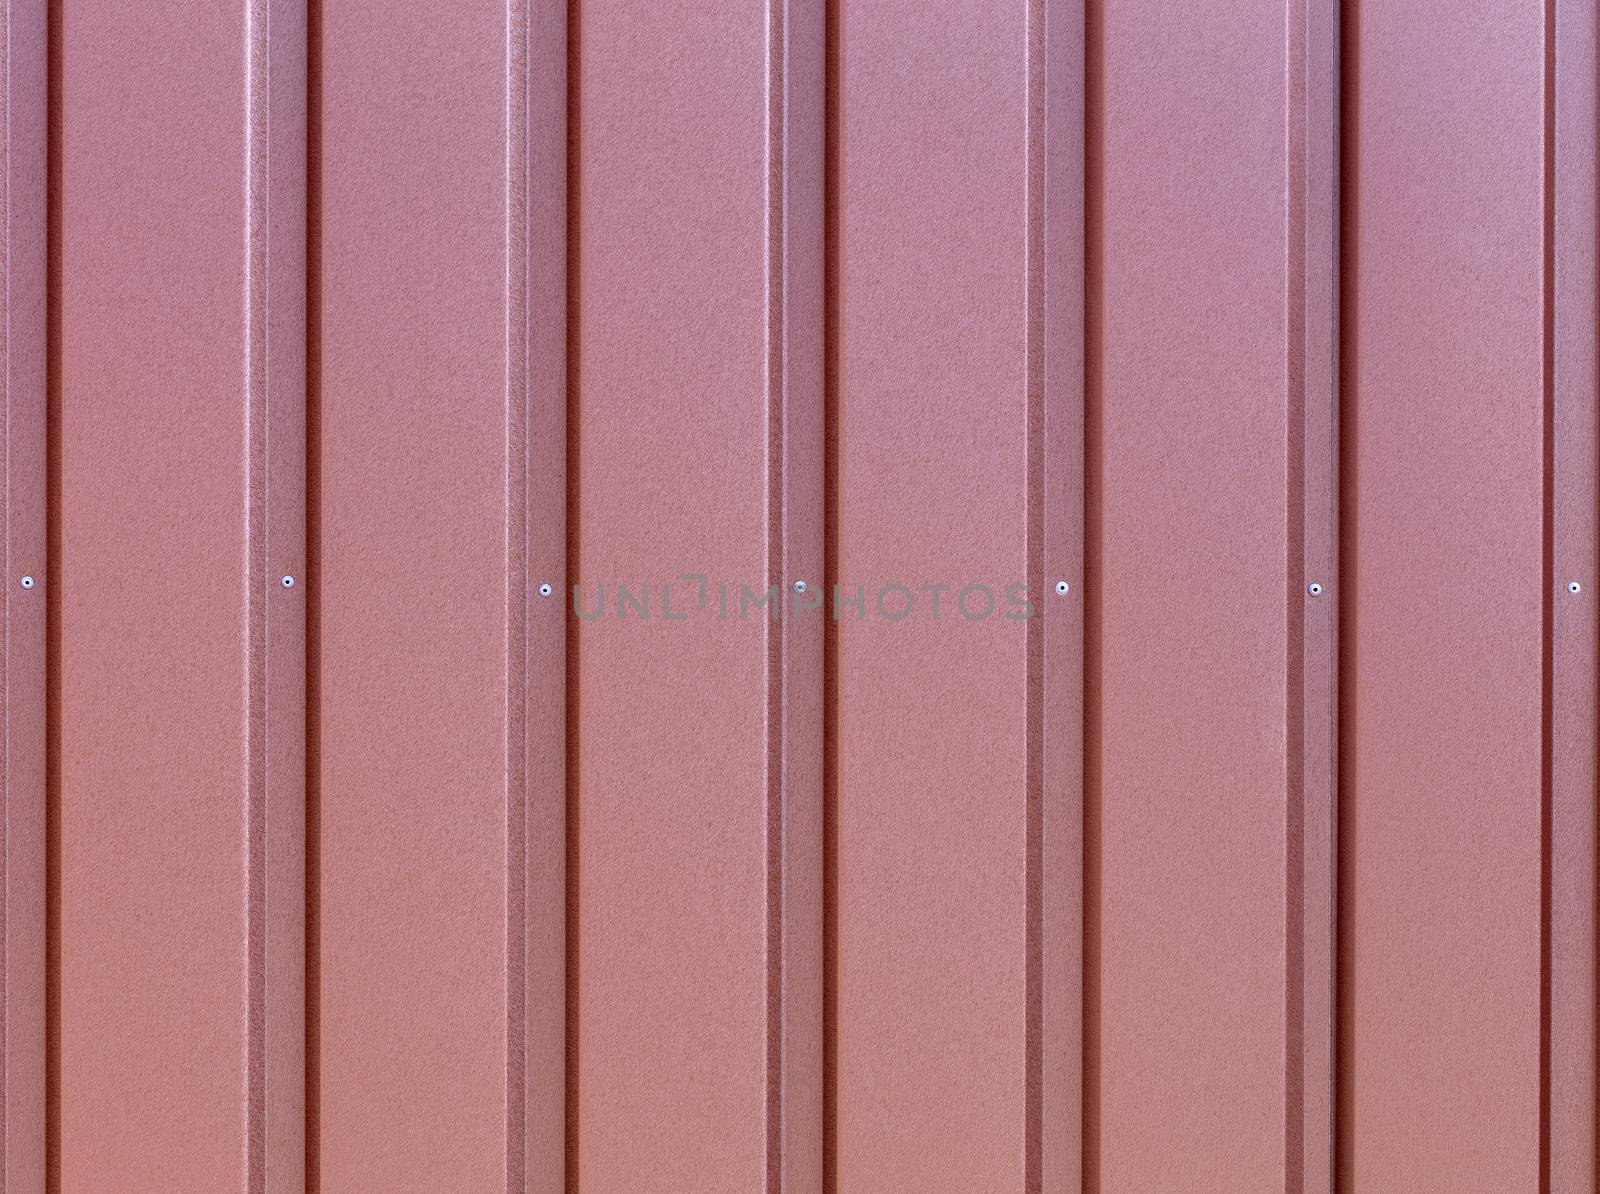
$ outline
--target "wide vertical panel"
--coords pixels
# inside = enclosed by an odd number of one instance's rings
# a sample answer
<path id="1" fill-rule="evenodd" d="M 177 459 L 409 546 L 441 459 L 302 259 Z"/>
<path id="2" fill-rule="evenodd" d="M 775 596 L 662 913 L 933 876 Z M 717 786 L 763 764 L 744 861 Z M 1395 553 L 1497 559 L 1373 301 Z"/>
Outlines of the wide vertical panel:
<path id="1" fill-rule="evenodd" d="M 3 784 L 0 794 L 0 887 L 5 892 L 0 917 L 4 971 L 0 979 L 3 1052 L 0 1056 L 0 1188 L 11 1194 L 42 1194 L 45 1187 L 46 1137 L 46 812 L 45 808 L 46 524 L 46 6 L 43 0 L 12 0 L 4 6 L 0 82 L 5 108 L 0 156 L 0 186 L 7 223 L 0 266 L 0 372 L 4 385 L 3 510 L 6 567 L 0 573 L 5 613 L 3 669 Z"/>
<path id="2" fill-rule="evenodd" d="M 1029 282 L 1029 6 L 1019 1 L 995 5 L 867 3 L 844 5 L 836 28 L 835 261 L 837 558 L 836 729 L 836 1179 L 839 1190 L 1022 1190 L 1029 1142 L 1028 683 L 1036 676 L 1024 608 L 1007 589 L 1030 580 L 1028 487 L 1030 391 Z"/>
<path id="3" fill-rule="evenodd" d="M 561 1183 L 563 894 L 560 567 L 564 494 L 562 410 L 563 32 L 559 6 L 547 3 L 361 3 L 322 5 L 312 41 L 317 65 L 316 392 L 318 609 L 316 811 L 313 1186 L 322 1191 L 518 1190 Z"/>
<path id="4" fill-rule="evenodd" d="M 574 39 L 573 494 L 574 688 L 572 1046 L 570 1146 L 581 1189 L 818 1190 L 821 1164 L 821 457 L 821 5 L 808 0 L 578 7 Z"/>
<path id="5" fill-rule="evenodd" d="M 302 572 L 303 344 L 303 10 L 293 3 L 260 2 L 211 10 L 176 1 L 123 9 L 67 4 L 59 10 L 55 42 L 52 386 L 57 550 L 47 583 L 55 636 L 54 755 L 53 1184 L 60 1189 L 287 1190 L 300 1188 L 301 769 L 303 622 L 294 578 Z"/>
<path id="6" fill-rule="evenodd" d="M 1098 13 L 1099 113 L 1095 301 L 1091 532 L 1099 573 L 1089 617 L 1097 619 L 1090 789 L 1095 1080 L 1091 1089 L 1090 1189 L 1284 1189 L 1300 1127 L 1287 1103 L 1302 1049 L 1285 995 L 1300 985 L 1299 912 L 1293 888 L 1306 793 L 1301 774 L 1303 416 L 1305 400 L 1305 12 L 1276 0 L 1241 4 L 1108 4 Z"/>
<path id="7" fill-rule="evenodd" d="M 1341 776 L 1341 1189 L 1447 1189 L 1463 1193 L 1537 1189 L 1541 1174 L 1541 938 L 1545 430 L 1545 141 L 1546 15 L 1539 6 L 1453 0 L 1364 0 L 1346 6 L 1344 137 L 1344 425 Z"/>

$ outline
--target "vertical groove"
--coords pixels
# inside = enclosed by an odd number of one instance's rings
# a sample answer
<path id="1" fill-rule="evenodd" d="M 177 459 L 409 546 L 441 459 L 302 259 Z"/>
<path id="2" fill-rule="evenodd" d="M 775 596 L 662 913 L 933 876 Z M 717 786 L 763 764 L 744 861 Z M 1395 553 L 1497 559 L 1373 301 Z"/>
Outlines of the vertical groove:
<path id="1" fill-rule="evenodd" d="M 1543 125 L 1542 346 L 1542 542 L 1543 572 L 1541 593 L 1541 730 L 1540 1021 L 1539 1190 L 1548 1194 L 1551 1185 L 1552 1035 L 1552 955 L 1554 651 L 1554 570 L 1555 514 L 1554 510 L 1555 410 L 1555 0 L 1544 0 Z"/>
<path id="2" fill-rule="evenodd" d="M 1103 0 L 1085 0 L 1084 207 L 1084 446 L 1083 859 L 1083 1194 L 1100 1194 L 1101 1072 L 1101 931 L 1102 764 L 1101 703 L 1103 572 L 1103 350 L 1104 20 Z"/>
<path id="3" fill-rule="evenodd" d="M 1334 1186 L 1337 1194 L 1354 1194 L 1354 908 L 1356 875 L 1353 774 L 1356 728 L 1354 702 L 1356 668 L 1358 505 L 1358 336 L 1357 309 L 1359 198 L 1359 80 L 1360 0 L 1340 0 L 1339 32 L 1338 298 L 1337 363 L 1338 574 L 1336 590 L 1339 635 L 1336 656 L 1337 689 L 1335 757 L 1337 761 L 1335 845 L 1335 1059 Z"/>
<path id="4" fill-rule="evenodd" d="M 565 779 L 565 909 L 565 1187 L 568 1194 L 577 1194 L 580 1182 L 580 939 L 581 845 L 579 747 L 580 674 L 579 670 L 581 622 L 568 608 L 566 616 Z M 580 366 L 581 328 L 581 94 L 582 0 L 568 0 L 566 159 L 567 183 L 566 374 L 567 430 L 565 574 L 573 603 L 580 588 L 581 471 Z"/>
<path id="5" fill-rule="evenodd" d="M 1026 475 L 1026 582 L 1029 595 L 1042 595 L 1045 557 L 1044 468 L 1045 463 L 1044 258 L 1045 184 L 1045 0 L 1028 0 L 1026 52 L 1026 369 L 1025 471 Z M 1042 616 L 1032 616 L 1025 623 L 1025 817 L 1024 1189 L 1035 1194 L 1043 1189 L 1043 845 L 1044 627 Z"/>
<path id="6" fill-rule="evenodd" d="M 45 986 L 46 1052 L 46 1194 L 59 1194 L 62 1181 L 62 935 L 61 880 L 62 864 L 62 631 L 61 582 L 63 571 L 62 534 L 62 474 L 63 452 L 61 395 L 62 333 L 63 66 L 64 54 L 61 5 L 51 2 L 47 11 L 46 312 L 46 663 L 46 979 Z"/>
<path id="7" fill-rule="evenodd" d="M 826 0 L 824 39 L 823 304 L 824 351 L 823 394 L 823 609 L 822 705 L 823 1001 L 822 1032 L 823 1058 L 823 1194 L 833 1194 L 838 1185 L 838 1026 L 839 874 L 837 737 L 838 628 L 831 603 L 838 581 L 839 508 L 840 306 L 843 236 L 841 194 L 843 182 L 842 127 L 843 25 L 842 0 Z"/>
<path id="8" fill-rule="evenodd" d="M 766 587 L 777 594 L 776 608 L 784 607 L 783 547 L 784 543 L 785 366 L 785 247 L 786 85 L 786 0 L 769 0 L 766 6 L 765 255 L 766 481 L 765 559 Z M 766 1188 L 769 1194 L 778 1194 L 783 1184 L 784 889 L 784 642 L 787 619 L 769 617 L 764 626 L 766 684 L 765 735 L 766 967 L 765 1112 Z"/>
<path id="9" fill-rule="evenodd" d="M 1304 1180 L 1305 1026 L 1304 1022 L 1306 789 L 1305 784 L 1304 718 L 1305 635 L 1304 631 L 1305 535 L 1306 269 L 1306 155 L 1307 149 L 1306 0 L 1287 0 L 1286 157 L 1286 431 L 1285 784 L 1285 1181 L 1285 1194 L 1303 1194 Z"/>
<path id="10" fill-rule="evenodd" d="M 521 1194 L 527 1184 L 527 825 L 528 769 L 527 744 L 528 486 L 527 463 L 529 370 L 528 218 L 529 194 L 529 0 L 506 0 L 506 212 L 505 541 L 506 594 L 505 845 L 506 1150 L 505 1169 L 507 1194 Z"/>
<path id="11" fill-rule="evenodd" d="M 306 1194 L 319 1194 L 321 1187 L 320 1148 L 321 1036 L 321 690 L 322 396 L 321 271 L 322 205 L 322 72 L 323 0 L 307 0 L 306 205 L 306 356 L 305 360 L 306 446 L 306 532 L 305 795 L 305 1158 Z"/>
<path id="12" fill-rule="evenodd" d="M 247 681 L 245 814 L 246 818 L 246 1188 L 250 1194 L 265 1194 L 266 1059 L 266 694 L 267 410 L 268 226 L 267 221 L 269 0 L 251 0 L 246 11 L 246 215 L 245 274 L 246 406 L 245 661 Z"/>

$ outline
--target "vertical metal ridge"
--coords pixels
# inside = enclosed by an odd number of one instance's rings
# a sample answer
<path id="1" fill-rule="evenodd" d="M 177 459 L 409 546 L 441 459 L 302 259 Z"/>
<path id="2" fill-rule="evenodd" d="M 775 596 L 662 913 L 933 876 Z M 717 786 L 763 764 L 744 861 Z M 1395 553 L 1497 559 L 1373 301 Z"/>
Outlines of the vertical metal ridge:
<path id="1" fill-rule="evenodd" d="M 62 469 L 63 442 L 61 416 L 63 120 L 63 34 L 61 6 L 46 2 L 46 123 L 44 148 L 46 263 L 45 294 L 45 486 L 45 594 L 46 616 L 44 643 L 45 701 L 44 719 L 45 757 L 44 868 L 45 872 L 44 1081 L 45 1188 L 49 1194 L 59 1194 L 62 1178 L 62 1067 L 61 988 L 62 970 L 61 847 L 62 689 L 61 685 Z"/>
<path id="2" fill-rule="evenodd" d="M 1044 311 L 1045 77 L 1045 0 L 1028 0 L 1026 50 L 1026 291 L 1025 570 L 1028 593 L 1042 599 L 1044 588 L 1044 426 L 1045 412 Z M 1032 1194 L 1043 1190 L 1043 1032 L 1042 853 L 1044 697 L 1044 628 L 1037 615 L 1025 622 L 1025 752 L 1024 832 L 1025 836 L 1024 1189 Z"/>
<path id="3" fill-rule="evenodd" d="M 766 38 L 764 261 L 765 432 L 765 586 L 785 602 L 784 554 L 785 343 L 785 224 L 784 179 L 786 148 L 786 0 L 768 0 L 765 6 Z M 765 1041 L 765 1188 L 769 1194 L 782 1191 L 783 1144 L 784 888 L 784 800 L 783 783 L 784 633 L 786 617 L 764 622 L 765 680 L 765 956 L 766 978 Z"/>
<path id="4" fill-rule="evenodd" d="M 1548 1172 L 1550 1194 L 1592 1194 L 1597 1179 L 1596 882 L 1596 574 L 1597 528 L 1596 328 L 1600 320 L 1596 277 L 1597 25 L 1594 5 L 1573 0 L 1555 0 L 1549 11 L 1555 26 L 1547 48 L 1546 237 L 1548 360 L 1547 479 L 1550 572 L 1545 578 L 1546 597 L 1553 605 L 1549 626 L 1549 903 L 1547 907 L 1550 997 L 1546 1052 Z"/>
<path id="5" fill-rule="evenodd" d="M 506 749 L 507 935 L 506 1180 L 508 1193 L 559 1188 L 566 1168 L 567 934 L 567 810 L 568 676 L 565 602 L 568 503 L 567 348 L 567 18 L 564 0 L 508 0 L 507 15 L 506 447 L 507 687 Z"/>
<path id="6" fill-rule="evenodd" d="M 8 0 L 0 33 L 4 138 L 0 151 L 0 204 L 5 216 L 0 305 L 0 362 L 4 371 L 3 513 L 5 529 L 4 675 L 0 687 L 0 710 L 4 719 L 4 768 L 0 812 L 0 1059 L 0 1194 L 40 1194 L 46 1181 L 46 868 L 45 599 L 36 582 L 46 578 L 46 123 L 46 5 L 39 0 Z M 36 577 L 33 591 L 19 588 L 23 574 Z"/>
<path id="7" fill-rule="evenodd" d="M 1287 409 L 1286 698 L 1286 1188 L 1293 1194 L 1330 1194 L 1333 1177 L 1333 1068 L 1335 736 L 1337 601 L 1337 252 L 1337 15 L 1333 0 L 1290 0 L 1288 7 Z"/>
<path id="8" fill-rule="evenodd" d="M 245 804 L 246 828 L 246 1188 L 250 1194 L 264 1194 L 266 1179 L 266 1065 L 265 1054 L 266 938 L 266 686 L 267 456 L 268 156 L 270 99 L 268 94 L 269 0 L 250 0 L 245 9 L 246 45 L 245 364 L 246 421 L 245 432 L 245 567 L 246 781 Z"/>
<path id="9" fill-rule="evenodd" d="M 823 550 L 822 766 L 823 958 L 822 965 L 822 1191 L 833 1194 L 838 1185 L 838 978 L 839 920 L 838 663 L 839 637 L 831 603 L 839 581 L 840 493 L 840 288 L 843 277 L 842 189 L 843 185 L 843 4 L 825 0 L 823 43 L 823 352 L 823 465 L 822 488 Z"/>
<path id="10" fill-rule="evenodd" d="M 1555 121 L 1555 0 L 1543 0 L 1542 227 L 1541 245 L 1542 317 L 1541 539 L 1542 549 L 1541 619 L 1540 814 L 1539 1138 L 1538 1145 L 1539 1189 L 1544 1194 L 1551 1192 L 1552 1030 L 1552 945 L 1554 689 L 1555 481 Z"/>
<path id="11" fill-rule="evenodd" d="M 1089 478 L 1085 453 L 1087 291 L 1086 30 L 1084 9 L 1069 0 L 1030 0 L 1028 51 L 1028 512 L 1027 584 L 1034 608 L 1027 624 L 1027 1049 L 1026 1185 L 1031 1191 L 1082 1190 L 1085 1170 L 1085 707 L 1085 496 Z"/>
<path id="12" fill-rule="evenodd" d="M 569 1194 L 578 1194 L 581 1177 L 580 891 L 579 742 L 580 672 L 578 668 L 581 622 L 567 613 L 570 601 L 575 606 L 581 578 L 578 573 L 581 515 L 580 461 L 581 445 L 581 391 L 578 379 L 581 332 L 582 32 L 582 0 L 554 1 L 565 10 L 565 32 L 555 43 L 561 50 L 558 95 L 565 106 L 564 159 L 560 176 L 565 186 L 565 224 L 561 276 L 563 287 L 561 402 L 562 434 L 556 438 L 562 450 L 564 514 L 560 543 L 564 574 L 558 591 L 565 646 L 561 656 L 564 733 L 560 755 L 562 763 L 563 828 L 558 838 L 562 846 L 563 943 L 562 1110 L 563 1189 Z"/>
<path id="13" fill-rule="evenodd" d="M 528 289 L 529 127 L 528 0 L 506 0 L 506 174 L 505 317 L 506 321 L 505 432 L 506 707 L 505 724 L 505 948 L 506 1022 L 505 1095 L 506 1135 L 505 1180 L 508 1194 L 525 1191 L 527 1180 L 527 879 L 528 729 L 527 720 L 529 580 L 528 537 Z"/>
<path id="14" fill-rule="evenodd" d="M 1285 117 L 1286 149 L 1285 426 L 1286 430 L 1285 541 L 1285 1004 L 1285 1194 L 1304 1194 L 1305 1026 L 1304 1022 L 1305 900 L 1304 850 L 1305 840 L 1305 626 L 1305 540 L 1306 290 L 1305 261 L 1306 235 L 1306 0 L 1288 0 L 1286 7 L 1286 62 Z"/>
<path id="15" fill-rule="evenodd" d="M 1339 499 L 1334 517 L 1335 580 L 1333 611 L 1339 629 L 1333 653 L 1335 730 L 1332 756 L 1335 769 L 1334 862 L 1334 1106 L 1333 1183 L 1339 1194 L 1354 1194 L 1354 1062 L 1353 1043 L 1355 838 L 1352 769 L 1355 747 L 1354 688 L 1356 653 L 1358 508 L 1357 395 L 1358 324 L 1357 297 L 1360 158 L 1359 117 L 1360 0 L 1337 0 L 1337 160 L 1335 286 L 1336 333 L 1332 348 L 1336 372 L 1334 397 L 1337 437 L 1332 466 Z"/>
<path id="16" fill-rule="evenodd" d="M 245 1117 L 244 1185 L 250 1194 L 304 1186 L 304 663 L 305 366 L 305 4 L 296 0 L 250 0 L 245 12 L 244 378 L 245 396 L 244 606 L 245 628 Z"/>
<path id="17" fill-rule="evenodd" d="M 1319 0 L 1291 0 L 1287 7 L 1286 518 L 1285 930 L 1286 950 L 1285 1150 L 1286 1188 L 1294 1194 L 1326 1194 L 1331 1175 L 1331 1073 L 1328 1061 L 1332 952 L 1331 793 L 1332 620 L 1332 582 L 1333 286 L 1333 84 L 1329 6 Z"/>
<path id="18" fill-rule="evenodd" d="M 322 292 L 323 0 L 306 0 L 306 55 L 305 306 L 306 498 L 305 543 L 306 672 L 304 689 L 306 754 L 304 771 L 305 801 L 304 957 L 305 961 L 303 1114 L 305 1194 L 321 1194 L 321 874 L 322 852 L 321 792 L 322 574 Z"/>
<path id="19" fill-rule="evenodd" d="M 769 1194 L 814 1194 L 823 1187 L 823 1052 L 823 753 L 824 487 L 823 438 L 824 306 L 825 6 L 822 0 L 770 0 L 766 6 L 765 257 L 766 492 L 765 583 L 776 595 L 775 616 L 765 622 L 766 722 L 766 884 L 765 1183 Z"/>
<path id="20" fill-rule="evenodd" d="M 1104 0 L 1084 0 L 1085 22 L 1084 62 L 1083 249 L 1083 600 L 1082 729 L 1083 855 L 1083 1007 L 1082 1194 L 1101 1194 L 1101 1015 L 1102 751 L 1103 582 L 1104 490 L 1103 293 L 1104 277 Z"/>

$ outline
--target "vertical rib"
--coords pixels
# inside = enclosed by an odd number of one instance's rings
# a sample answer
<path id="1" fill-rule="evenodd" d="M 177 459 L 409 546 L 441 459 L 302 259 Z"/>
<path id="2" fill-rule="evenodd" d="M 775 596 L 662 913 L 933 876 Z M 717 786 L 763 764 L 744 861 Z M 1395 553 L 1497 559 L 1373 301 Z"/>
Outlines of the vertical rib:
<path id="1" fill-rule="evenodd" d="M 506 610 L 505 824 L 506 1142 L 506 1194 L 522 1194 L 527 1181 L 527 806 L 528 802 L 527 707 L 528 599 L 529 595 L 527 451 L 528 437 L 528 255 L 527 232 L 529 200 L 528 58 L 529 0 L 508 0 L 506 14 L 506 222 L 505 529 Z"/>
<path id="2" fill-rule="evenodd" d="M 1577 0 L 1554 0 L 1547 46 L 1546 227 L 1545 244 L 1547 353 L 1547 556 L 1553 563 L 1545 578 L 1548 624 L 1548 922 L 1549 1015 L 1545 1045 L 1549 1190 L 1554 1194 L 1592 1194 L 1596 1180 L 1596 817 L 1596 633 L 1597 445 L 1595 395 L 1597 382 L 1596 191 L 1597 24 L 1594 5 Z"/>
<path id="3" fill-rule="evenodd" d="M 822 0 L 769 0 L 766 9 L 765 265 L 766 483 L 765 573 L 778 595 L 779 616 L 765 624 L 766 676 L 766 1188 L 770 1194 L 817 1194 L 824 1184 L 823 849 L 824 427 L 823 423 L 824 309 L 825 5 Z"/>
<path id="4" fill-rule="evenodd" d="M 1337 269 L 1337 15 L 1334 0 L 1289 0 L 1287 284 L 1287 498 L 1286 837 L 1286 1188 L 1296 1194 L 1330 1194 L 1333 1168 L 1334 1069 L 1333 1065 L 1335 868 L 1335 714 L 1337 667 Z M 1311 582 L 1322 587 L 1317 597 L 1306 593 Z"/>
<path id="5" fill-rule="evenodd" d="M 1027 129 L 1026 186 L 1026 462 L 1025 573 L 1029 594 L 1044 594 L 1044 545 L 1045 295 L 1045 1 L 1028 0 L 1026 62 Z M 1025 661 L 1025 761 L 1024 824 L 1025 829 L 1024 1188 L 1030 1194 L 1043 1190 L 1043 907 L 1044 625 L 1037 615 L 1026 622 Z"/>
<path id="6" fill-rule="evenodd" d="M 1102 743 L 1101 728 L 1103 493 L 1103 425 L 1104 129 L 1104 0 L 1085 0 L 1083 205 L 1084 217 L 1083 289 L 1084 318 L 1083 373 L 1083 727 L 1082 731 L 1083 831 L 1083 1194 L 1100 1194 L 1101 1072 L 1101 943 Z"/>

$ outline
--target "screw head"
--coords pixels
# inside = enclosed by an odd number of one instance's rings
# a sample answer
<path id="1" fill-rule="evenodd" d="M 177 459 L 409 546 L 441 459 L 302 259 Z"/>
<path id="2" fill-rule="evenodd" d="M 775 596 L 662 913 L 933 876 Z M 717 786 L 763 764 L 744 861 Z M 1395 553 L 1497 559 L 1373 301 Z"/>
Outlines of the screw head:
<path id="1" fill-rule="evenodd" d="M 1307 591 L 1312 596 L 1320 596 L 1323 591 L 1323 585 L 1318 582 L 1313 582 L 1308 585 Z"/>
<path id="2" fill-rule="evenodd" d="M 550 597 L 553 593 L 553 587 L 550 583 L 546 582 L 540 584 L 537 591 L 541 597 Z"/>
<path id="3" fill-rule="evenodd" d="M 285 574 L 281 579 L 281 584 L 283 588 L 288 589 L 293 588 L 296 582 L 294 576 Z"/>
<path id="4" fill-rule="evenodd" d="M 1054 586 L 1055 592 L 1059 595 L 1065 595 L 1069 593 L 1070 589 L 1070 585 L 1068 581 L 1064 580 L 1058 580 Z"/>
<path id="5" fill-rule="evenodd" d="M 24 589 L 32 589 L 35 584 L 34 578 L 30 575 L 24 575 L 20 580 L 20 586 Z"/>
<path id="6" fill-rule="evenodd" d="M 1581 587 L 1580 583 L 1576 581 L 1572 581 L 1567 585 L 1569 592 L 1576 594 L 1581 591 Z"/>
<path id="7" fill-rule="evenodd" d="M 802 594 L 808 591 L 808 586 L 806 581 L 802 580 L 797 580 L 793 582 L 793 588 L 796 593 Z"/>

